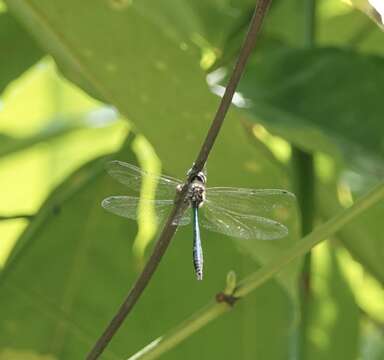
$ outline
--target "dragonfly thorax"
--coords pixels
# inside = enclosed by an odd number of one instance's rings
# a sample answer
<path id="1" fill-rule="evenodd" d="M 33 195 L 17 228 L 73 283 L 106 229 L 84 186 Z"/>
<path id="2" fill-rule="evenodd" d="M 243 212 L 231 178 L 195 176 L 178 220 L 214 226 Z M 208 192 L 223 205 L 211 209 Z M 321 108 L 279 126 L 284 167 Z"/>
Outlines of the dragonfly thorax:
<path id="1" fill-rule="evenodd" d="M 192 207 L 198 207 L 202 206 L 205 200 L 205 187 L 203 183 L 197 180 L 194 180 L 190 185 L 187 196 L 190 203 Z"/>
<path id="2" fill-rule="evenodd" d="M 203 172 L 199 172 L 190 184 L 189 186 L 188 193 L 187 197 L 192 207 L 201 207 L 203 204 L 205 200 L 205 188 L 206 178 Z"/>

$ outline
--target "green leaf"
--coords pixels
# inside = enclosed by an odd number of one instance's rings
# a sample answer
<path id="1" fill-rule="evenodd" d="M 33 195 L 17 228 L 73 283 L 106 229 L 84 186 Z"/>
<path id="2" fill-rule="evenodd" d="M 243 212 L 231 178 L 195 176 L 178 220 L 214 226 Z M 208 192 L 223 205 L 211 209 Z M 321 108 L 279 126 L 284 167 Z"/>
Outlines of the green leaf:
<path id="1" fill-rule="evenodd" d="M 197 45 L 192 32 L 203 33 L 199 19 L 195 20 L 196 14 L 183 2 L 174 7 L 173 3 L 161 3 L 158 7 L 147 1 L 127 2 L 125 6 L 116 6 L 116 1 L 95 2 L 89 1 L 78 2 L 73 0 L 60 4 L 49 1 L 34 1 L 8 0 L 7 4 L 14 13 L 55 58 L 65 76 L 92 93 L 117 107 L 153 145 L 165 168 L 171 175 L 183 178 L 191 166 L 204 138 L 219 101 L 210 91 L 205 79 L 205 74 L 199 65 L 201 45 Z M 227 118 L 208 163 L 209 185 L 236 186 L 258 188 L 290 188 L 289 179 L 280 166 L 264 156 L 264 152 L 255 146 L 239 120 L 242 116 L 234 108 Z M 284 331 L 290 326 L 293 317 L 284 314 L 294 301 L 290 296 L 281 296 L 285 289 L 280 288 L 280 278 L 278 283 L 265 288 L 263 298 L 271 298 L 263 307 L 255 307 L 249 319 L 254 325 L 258 316 L 267 322 L 266 312 L 273 313 L 276 318 L 275 325 Z M 266 262 L 284 250 L 291 242 L 298 241 L 294 228 L 290 237 L 276 245 L 257 242 L 253 244 L 259 265 Z M 278 349 L 267 345 L 269 340 L 267 333 L 260 330 L 260 342 L 251 346 L 262 346 L 264 356 L 269 351 L 274 354 L 280 352 L 286 354 L 290 347 L 288 335 L 282 338 L 283 345 Z M 231 258 L 220 270 L 222 280 L 233 263 L 243 263 L 243 256 L 236 260 L 239 253 L 231 244 L 216 247 L 230 246 Z M 295 282 L 295 270 L 300 264 L 294 264 L 289 276 L 293 276 L 287 286 Z M 163 319 L 159 313 L 159 324 L 163 324 L 165 330 L 169 317 L 165 312 Z M 214 243 L 214 235 L 206 234 L 207 244 Z M 174 279 L 174 268 L 167 279 Z M 258 323 L 261 329 L 271 325 Z M 222 352 L 225 357 L 227 349 Z"/>
<path id="2" fill-rule="evenodd" d="M 371 56 L 363 56 L 351 51 L 328 48 L 311 50 L 282 49 L 254 56 L 240 85 L 240 91 L 251 101 L 247 111 L 253 115 L 255 120 L 264 124 L 280 135 L 307 151 L 322 151 L 333 155 L 340 151 L 352 158 L 358 151 L 362 151 L 362 155 L 368 155 L 374 159 L 384 156 L 383 122 L 380 116 L 381 98 L 380 94 L 384 92 L 384 59 Z"/>
<path id="3" fill-rule="evenodd" d="M 0 53 L 3 54 L 1 63 L 0 64 L 0 94 L 8 84 L 35 63 L 44 55 L 43 51 L 39 48 L 31 37 L 18 23 L 11 14 L 7 13 L 0 13 Z"/>
<path id="4" fill-rule="evenodd" d="M 173 175 L 183 178 L 191 165 L 203 140 L 218 103 L 218 98 L 211 94 L 205 80 L 205 75 L 199 66 L 199 57 L 186 29 L 175 30 L 158 19 L 168 19 L 171 13 L 168 6 L 154 14 L 153 7 L 145 2 L 135 2 L 118 10 L 112 1 L 104 4 L 68 2 L 62 7 L 50 2 L 27 2 L 10 0 L 9 6 L 33 31 L 61 64 L 65 63 L 73 71 L 69 74 L 64 70 L 65 74 L 79 83 L 85 78 L 98 93 L 102 94 L 133 122 L 154 147 L 164 166 Z M 239 121 L 239 114 L 234 111 L 227 119 L 208 164 L 209 184 L 232 185 L 254 187 L 289 187 L 288 179 L 274 164 L 260 156 Z M 77 14 L 86 14 L 87 26 L 81 16 L 74 16 L 73 8 L 77 9 Z M 92 5 L 92 12 L 87 11 Z M 95 31 L 89 32 L 90 26 Z M 144 46 L 148 42 L 152 46 Z M 172 14 L 174 20 L 177 14 Z"/>

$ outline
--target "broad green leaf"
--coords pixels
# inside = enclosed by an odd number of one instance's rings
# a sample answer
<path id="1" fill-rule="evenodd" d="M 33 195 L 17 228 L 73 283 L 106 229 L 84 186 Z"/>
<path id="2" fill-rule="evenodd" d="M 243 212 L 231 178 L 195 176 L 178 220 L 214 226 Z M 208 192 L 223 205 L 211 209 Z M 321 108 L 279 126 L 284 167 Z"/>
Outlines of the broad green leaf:
<path id="1" fill-rule="evenodd" d="M 368 156 L 375 160 L 384 156 L 383 127 L 379 110 L 381 106 L 381 94 L 384 90 L 384 59 L 377 57 L 360 55 L 354 52 L 345 50 L 328 48 L 311 50 L 281 49 L 254 57 L 240 85 L 240 90 L 249 101 L 249 108 L 245 110 L 254 116 L 256 121 L 263 123 L 281 136 L 308 151 L 321 151 L 334 155 L 338 151 L 344 153 L 349 160 L 360 157 Z"/>
<path id="2" fill-rule="evenodd" d="M 13 12 L 55 58 L 65 76 L 92 93 L 117 107 L 153 145 L 165 169 L 173 176 L 183 178 L 192 164 L 204 138 L 219 101 L 209 90 L 204 73 L 200 66 L 201 46 L 196 44 L 192 32 L 203 33 L 200 20 L 184 1 L 176 6 L 164 2 L 164 6 L 154 6 L 150 1 L 128 2 L 126 6 L 118 7 L 115 1 L 96 2 L 88 1 L 79 2 L 73 0 L 65 2 L 9 0 L 7 4 Z M 209 185 L 236 186 L 259 188 L 289 188 L 289 178 L 257 148 L 250 141 L 240 121 L 243 117 L 234 108 L 228 116 L 208 162 Z M 259 264 L 265 263 L 297 239 L 293 230 L 290 238 L 280 242 L 280 246 L 255 242 Z M 293 317 L 286 317 L 283 312 L 275 311 L 281 322 L 277 326 L 285 330 Z M 277 287 L 267 287 L 266 293 L 272 299 L 283 291 Z M 287 351 L 289 340 L 286 336 L 281 351 Z M 290 307 L 292 299 L 283 297 L 284 306 Z M 265 337 L 260 337 L 260 343 L 268 344 L 269 340 L 265 332 Z M 266 306 L 271 306 L 270 312 L 275 312 L 272 300 Z M 266 346 L 265 350 L 278 351 L 272 347 Z M 295 275 L 296 264 L 289 273 Z M 260 309 L 254 310 L 259 314 L 266 312 Z M 208 243 L 213 235 L 206 235 Z M 226 268 L 223 274 L 230 270 Z"/>
<path id="3" fill-rule="evenodd" d="M 15 79 L 41 58 L 44 53 L 37 45 L 30 35 L 28 34 L 8 12 L 0 13 L 0 52 L 2 55 L 0 66 L 0 94 L 8 84 L 8 83 Z"/>
<path id="4" fill-rule="evenodd" d="M 136 1 L 120 9 L 113 6 L 113 2 L 92 4 L 92 12 L 87 11 L 89 3 L 66 2 L 64 7 L 49 1 L 36 3 L 10 0 L 8 5 L 28 26 L 35 25 L 31 30 L 42 40 L 46 39 L 46 46 L 62 64 L 66 59 L 73 68 L 83 70 L 83 75 L 102 93 L 111 95 L 106 97 L 110 101 L 137 126 L 155 148 L 164 165 L 172 174 L 183 178 L 195 156 L 203 140 L 219 100 L 211 94 L 205 81 L 205 75 L 198 65 L 199 59 L 196 53 L 196 49 L 186 36 L 180 31 L 171 36 L 167 27 L 161 28 L 151 17 L 151 10 L 148 14 L 142 10 L 147 2 L 140 2 L 140 7 L 136 9 Z M 289 186 L 288 180 L 277 171 L 274 165 L 256 157 L 257 153 L 238 121 L 239 114 L 234 111 L 226 121 L 208 164 L 210 184 L 249 186 Z M 81 13 L 86 14 L 87 26 L 81 16 L 73 16 L 74 6 Z M 158 17 L 168 15 L 170 9 L 166 8 Z M 145 37 L 154 46 L 144 47 Z M 92 23 L 97 24 L 92 32 L 87 31 Z M 84 49 L 80 52 L 71 52 L 70 49 Z M 43 24 L 40 20 L 44 17 L 50 18 Z M 108 27 L 112 22 L 114 27 Z"/>

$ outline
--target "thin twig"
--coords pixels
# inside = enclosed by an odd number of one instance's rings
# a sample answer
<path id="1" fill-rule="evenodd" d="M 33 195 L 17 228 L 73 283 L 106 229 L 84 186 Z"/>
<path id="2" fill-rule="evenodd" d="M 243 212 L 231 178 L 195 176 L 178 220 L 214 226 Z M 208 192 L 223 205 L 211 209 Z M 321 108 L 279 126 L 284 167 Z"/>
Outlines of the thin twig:
<path id="1" fill-rule="evenodd" d="M 315 217 L 315 178 L 314 155 L 294 146 L 293 148 L 292 157 L 293 162 L 296 166 L 296 191 L 301 212 L 302 228 L 302 236 L 309 234 L 313 229 Z M 309 309 L 312 291 L 311 287 L 312 255 L 310 250 L 304 258 L 301 274 L 299 281 L 299 298 L 301 319 L 297 339 L 297 355 L 299 360 L 306 358 L 306 347 L 309 322 Z M 308 49 L 314 49 L 316 42 L 317 0 L 306 0 L 304 3 L 304 26 L 303 30 L 304 38 L 303 45 Z"/>
<path id="2" fill-rule="evenodd" d="M 384 181 L 364 196 L 357 200 L 353 206 L 342 211 L 296 243 L 290 248 L 257 271 L 243 279 L 238 285 L 232 295 L 235 298 L 243 298 L 259 287 L 268 280 L 279 273 L 285 266 L 306 253 L 312 248 L 328 238 L 365 211 L 384 199 Z M 211 302 L 175 328 L 159 338 L 153 341 L 135 354 L 131 356 L 128 360 L 152 360 L 157 358 L 180 343 L 187 338 L 212 321 L 230 310 L 231 306 L 224 302 Z"/>
<path id="3" fill-rule="evenodd" d="M 119 310 L 96 343 L 86 359 L 91 360 L 97 359 L 111 340 L 135 304 L 151 278 L 168 246 L 176 230 L 177 225 L 172 224 L 182 208 L 187 190 L 186 184 L 179 195 L 174 207 L 163 229 L 151 255 L 142 272 L 133 286 Z M 259 0 L 252 18 L 251 23 L 239 56 L 213 121 L 194 164 L 188 181 L 191 181 L 193 175 L 202 170 L 205 164 L 223 122 L 232 100 L 235 90 L 244 70 L 247 60 L 253 49 L 264 17 L 271 1 L 272 0 Z"/>
<path id="4" fill-rule="evenodd" d="M 309 234 L 313 230 L 315 211 L 315 173 L 313 155 L 305 152 L 296 147 L 293 147 L 292 155 L 292 159 L 295 170 L 295 192 L 298 198 L 301 216 L 301 235 L 304 236 Z M 304 359 L 307 329 L 308 325 L 309 311 L 309 306 L 311 298 L 311 275 L 312 261 L 311 250 L 304 256 L 299 282 L 300 322 L 297 340 L 298 359 Z"/>
<path id="5" fill-rule="evenodd" d="M 33 219 L 34 215 L 26 214 L 17 214 L 13 215 L 0 215 L 0 221 L 6 221 L 11 220 L 24 219 L 29 221 Z"/>

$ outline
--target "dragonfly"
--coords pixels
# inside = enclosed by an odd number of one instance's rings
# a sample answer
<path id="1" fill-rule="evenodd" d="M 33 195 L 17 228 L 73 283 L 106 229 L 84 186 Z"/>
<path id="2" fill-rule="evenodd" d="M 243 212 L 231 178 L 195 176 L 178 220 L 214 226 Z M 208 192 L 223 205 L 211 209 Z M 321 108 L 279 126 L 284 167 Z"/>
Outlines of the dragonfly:
<path id="1" fill-rule="evenodd" d="M 200 223 L 205 229 L 235 238 L 249 240 L 271 240 L 280 239 L 288 235 L 288 228 L 282 223 L 274 219 L 287 219 L 295 203 L 295 195 L 286 190 L 276 189 L 254 189 L 231 187 L 206 187 L 207 177 L 205 171 L 200 171 L 189 182 L 185 202 L 184 211 L 175 217 L 173 225 L 183 226 L 192 223 L 193 227 L 193 264 L 197 280 L 203 280 L 203 253 L 200 232 Z M 168 176 L 154 175 L 126 162 L 114 160 L 106 163 L 106 170 L 114 178 L 136 194 L 135 196 L 124 195 L 106 197 L 101 204 L 103 208 L 114 214 L 131 219 L 136 220 L 138 215 L 138 208 L 140 203 L 145 203 L 154 209 L 158 223 L 164 222 L 184 184 L 181 180 Z M 148 179 L 158 185 L 154 196 L 140 195 L 141 186 L 144 179 Z"/>

